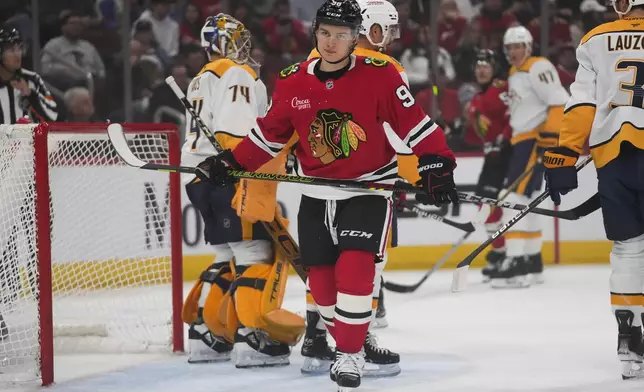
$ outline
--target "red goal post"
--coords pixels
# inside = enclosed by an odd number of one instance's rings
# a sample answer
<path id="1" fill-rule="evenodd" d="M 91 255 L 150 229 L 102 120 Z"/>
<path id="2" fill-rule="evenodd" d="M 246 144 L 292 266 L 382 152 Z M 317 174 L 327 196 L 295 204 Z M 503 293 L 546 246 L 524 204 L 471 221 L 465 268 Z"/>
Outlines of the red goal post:
<path id="1" fill-rule="evenodd" d="M 86 352 L 116 352 L 183 351 L 183 324 L 181 318 L 183 291 L 182 266 L 181 190 L 179 174 L 138 170 L 122 163 L 107 138 L 107 124 L 42 123 L 38 124 L 0 126 L 0 293 L 0 315 L 7 327 L 0 333 L 0 383 L 40 380 L 44 386 L 54 382 L 54 357 L 59 354 Z M 132 149 L 138 157 L 147 161 L 178 165 L 180 160 L 180 142 L 177 127 L 171 124 L 124 123 L 123 127 Z"/>

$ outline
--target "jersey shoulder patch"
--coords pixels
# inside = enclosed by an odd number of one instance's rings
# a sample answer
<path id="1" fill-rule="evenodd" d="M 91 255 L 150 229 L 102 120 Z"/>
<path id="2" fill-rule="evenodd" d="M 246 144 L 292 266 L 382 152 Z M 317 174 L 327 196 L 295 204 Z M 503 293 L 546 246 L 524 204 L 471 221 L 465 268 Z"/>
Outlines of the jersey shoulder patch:
<path id="1" fill-rule="evenodd" d="M 312 49 L 307 59 L 308 60 L 314 59 L 315 58 L 319 58 L 320 56 L 320 54 L 316 48 Z"/>
<path id="2" fill-rule="evenodd" d="M 497 79 L 495 79 L 492 85 L 497 88 L 502 88 L 506 87 L 507 83 L 505 80 Z"/>
<path id="3" fill-rule="evenodd" d="M 280 79 L 285 79 L 297 73 L 300 69 L 300 63 L 295 63 L 284 69 L 280 71 L 279 75 Z"/>
<path id="4" fill-rule="evenodd" d="M 383 59 L 379 59 L 374 57 L 364 57 L 363 59 L 363 63 L 370 66 L 379 67 L 384 67 L 388 65 L 389 61 Z"/>
<path id="5" fill-rule="evenodd" d="M 232 68 L 237 67 L 243 69 L 247 72 L 256 80 L 258 79 L 256 72 L 250 67 L 246 65 L 239 64 L 227 58 L 223 58 L 210 62 L 203 67 L 199 74 L 200 75 L 206 72 L 214 73 L 218 78 L 222 78 L 225 73 Z"/>

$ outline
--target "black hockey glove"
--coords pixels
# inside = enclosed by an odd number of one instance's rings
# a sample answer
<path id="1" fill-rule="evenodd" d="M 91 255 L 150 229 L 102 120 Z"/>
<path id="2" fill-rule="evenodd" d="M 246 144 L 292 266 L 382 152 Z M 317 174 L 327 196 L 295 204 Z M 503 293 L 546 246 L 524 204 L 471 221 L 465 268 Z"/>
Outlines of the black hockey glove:
<path id="1" fill-rule="evenodd" d="M 196 168 L 196 175 L 203 181 L 207 181 L 219 187 L 222 187 L 233 184 L 238 181 L 227 173 L 231 169 L 241 170 L 243 168 L 235 159 L 230 149 L 228 149 L 215 156 L 209 157 L 198 165 Z"/>
<path id="2" fill-rule="evenodd" d="M 441 206 L 439 205 L 454 203 L 455 205 L 459 203 L 458 194 L 456 190 L 453 175 L 453 171 L 456 166 L 455 162 L 438 155 L 424 155 L 419 158 L 419 162 L 418 171 L 421 179 L 417 185 L 422 187 L 425 193 L 416 195 L 416 200 L 423 204 Z"/>
<path id="3" fill-rule="evenodd" d="M 545 168 L 545 175 L 546 187 L 550 192 L 550 197 L 555 205 L 559 205 L 561 201 L 561 195 L 564 195 L 578 187 L 577 171 L 574 164 L 578 161 L 579 154 L 572 150 L 565 147 L 555 147 L 549 149 L 545 152 L 543 160 Z"/>

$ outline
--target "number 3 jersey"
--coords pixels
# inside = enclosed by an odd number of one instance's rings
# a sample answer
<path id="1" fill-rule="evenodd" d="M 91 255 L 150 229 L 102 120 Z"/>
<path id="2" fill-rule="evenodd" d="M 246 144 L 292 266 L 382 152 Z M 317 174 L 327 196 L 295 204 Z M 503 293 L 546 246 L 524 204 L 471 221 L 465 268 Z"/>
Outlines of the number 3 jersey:
<path id="1" fill-rule="evenodd" d="M 510 71 L 510 75 L 508 79 L 510 104 L 510 124 L 512 128 L 512 145 L 524 140 L 537 138 L 544 147 L 554 144 L 561 126 L 563 108 L 569 98 L 569 94 L 562 85 L 555 67 L 548 59 L 541 57 L 530 57 L 518 68 L 513 66 Z"/>
<path id="2" fill-rule="evenodd" d="M 397 176 L 397 164 L 395 151 L 389 143 L 383 126 L 385 122 L 389 123 L 401 139 L 419 156 L 430 154 L 442 155 L 455 162 L 455 157 L 447 145 L 443 131 L 423 111 L 417 104 L 398 71 L 391 63 L 373 58 L 351 55 L 348 69 L 342 75 L 324 80 L 317 69 L 319 58 L 292 65 L 280 73 L 272 99 L 272 103 L 266 116 L 259 119 L 247 138 L 234 150 L 235 159 L 248 170 L 255 170 L 283 149 L 293 134 L 297 132 L 300 141 L 296 148 L 297 163 L 295 168 L 297 175 L 337 179 L 350 179 L 369 181 L 394 182 Z M 328 199 L 341 199 L 355 196 L 355 193 L 324 187 L 303 187 L 302 192 L 311 196 Z"/>
<path id="3" fill-rule="evenodd" d="M 256 118 L 265 114 L 267 107 L 267 97 L 266 88 L 253 69 L 246 65 L 240 65 L 229 59 L 218 59 L 207 64 L 191 82 L 187 92 L 187 98 L 224 149 L 232 149 L 245 137 L 256 122 Z M 186 140 L 182 149 L 182 165 L 195 166 L 206 158 L 218 154 L 208 139 L 197 126 L 190 114 L 186 112 Z M 191 175 L 183 175 L 182 179 L 187 182 L 195 178 Z"/>
<path id="4" fill-rule="evenodd" d="M 644 55 L 644 19 L 623 19 L 603 24 L 590 31 L 582 40 L 576 53 L 579 66 L 575 81 L 571 86 L 571 98 L 566 106 L 563 125 L 558 144 L 581 153 L 586 139 L 590 137 L 589 142 L 595 166 L 602 167 L 619 155 L 621 142 L 627 141 L 640 149 L 644 149 Z"/>

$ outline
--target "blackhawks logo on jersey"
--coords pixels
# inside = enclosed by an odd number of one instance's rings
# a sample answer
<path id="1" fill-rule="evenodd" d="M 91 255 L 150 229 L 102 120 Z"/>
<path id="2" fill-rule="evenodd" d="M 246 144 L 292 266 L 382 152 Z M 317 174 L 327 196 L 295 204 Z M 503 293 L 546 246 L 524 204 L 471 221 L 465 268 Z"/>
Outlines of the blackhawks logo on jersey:
<path id="1" fill-rule="evenodd" d="M 349 157 L 352 151 L 357 151 L 360 142 L 367 142 L 367 135 L 361 126 L 354 122 L 350 113 L 343 113 L 334 109 L 319 110 L 316 117 L 309 126 L 310 132 L 307 140 L 313 156 L 319 159 L 324 164 L 329 164 L 335 160 Z"/>
<path id="2" fill-rule="evenodd" d="M 383 67 L 387 65 L 389 61 L 371 57 L 368 57 L 364 58 L 364 63 L 375 67 Z"/>
<path id="3" fill-rule="evenodd" d="M 286 68 L 281 71 L 280 70 L 279 76 L 280 78 L 284 79 L 298 72 L 300 68 L 300 64 L 299 63 L 295 63 Z"/>

